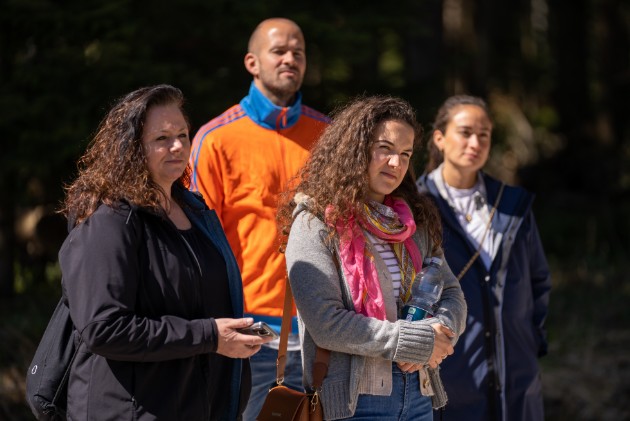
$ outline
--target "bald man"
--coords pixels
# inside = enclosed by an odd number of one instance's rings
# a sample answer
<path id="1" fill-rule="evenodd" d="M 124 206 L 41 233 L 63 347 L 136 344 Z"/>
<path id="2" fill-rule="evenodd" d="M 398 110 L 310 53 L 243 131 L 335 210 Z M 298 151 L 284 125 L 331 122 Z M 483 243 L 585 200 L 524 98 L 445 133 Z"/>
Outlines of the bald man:
<path id="1" fill-rule="evenodd" d="M 191 190 L 201 192 L 207 204 L 217 212 L 241 270 L 245 303 L 245 313 L 256 321 L 264 321 L 280 332 L 286 269 L 284 257 L 278 250 L 276 216 L 278 196 L 287 186 L 289 179 L 295 175 L 306 160 L 309 150 L 329 122 L 326 116 L 302 104 L 300 89 L 306 69 L 306 51 L 303 33 L 295 22 L 282 18 L 272 18 L 261 22 L 252 33 L 244 60 L 245 69 L 253 76 L 248 95 L 235 105 L 200 128 L 194 139 L 190 161 L 192 168 Z M 269 389 L 276 382 L 277 339 L 250 358 L 252 374 L 252 389 L 243 420 L 255 420 Z M 284 385 L 302 391 L 302 375 L 299 339 L 297 333 L 297 322 L 294 315 L 292 332 L 290 336 Z M 241 404 L 247 398 L 241 395 Z"/>

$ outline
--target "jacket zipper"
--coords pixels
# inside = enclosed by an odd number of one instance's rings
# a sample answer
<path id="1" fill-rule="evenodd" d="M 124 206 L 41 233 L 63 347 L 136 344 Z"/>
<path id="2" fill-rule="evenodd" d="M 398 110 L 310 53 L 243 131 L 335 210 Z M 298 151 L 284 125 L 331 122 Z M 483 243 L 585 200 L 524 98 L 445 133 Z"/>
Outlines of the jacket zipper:
<path id="1" fill-rule="evenodd" d="M 496 370 L 496 351 L 495 338 L 496 330 L 494 327 L 494 315 L 492 307 L 492 301 L 491 278 L 490 273 L 486 272 L 486 274 L 479 282 L 481 290 L 482 302 L 484 318 L 483 331 L 486 353 L 486 362 L 488 366 L 487 381 L 488 414 L 490 421 L 494 421 L 499 420 L 500 408 L 499 395 L 500 387 Z M 455 218 L 455 225 L 449 222 L 450 227 L 455 233 L 459 232 L 459 235 L 467 236 Z M 453 214 L 454 212 L 450 209 L 450 205 L 442 198 L 447 204 L 447 209 Z M 474 263 L 479 264 L 480 258 Z"/>
<path id="2" fill-rule="evenodd" d="M 281 131 L 284 128 L 286 128 L 287 121 L 286 116 L 289 108 L 284 107 L 278 116 L 276 122 L 276 130 L 277 142 L 279 146 L 279 151 L 280 155 L 279 162 L 281 163 L 282 171 L 282 175 L 284 182 L 279 187 L 279 189 L 283 190 L 286 188 L 286 184 L 291 177 L 287 172 L 285 158 L 285 151 L 284 140 Z"/>
<path id="3" fill-rule="evenodd" d="M 198 259 L 194 251 L 188 242 L 182 234 L 180 232 L 180 236 L 184 242 L 188 250 L 191 254 L 193 257 L 201 278 L 203 275 L 199 260 Z"/>
<path id="4" fill-rule="evenodd" d="M 496 369 L 496 365 L 495 361 L 496 357 L 495 342 L 494 316 L 491 304 L 491 291 L 490 284 L 491 278 L 490 274 L 486 274 L 483 280 L 481 281 L 484 313 L 484 338 L 486 343 L 488 371 L 488 387 L 489 411 L 488 415 L 490 420 L 495 420 L 500 419 L 497 417 L 499 409 L 498 404 L 499 404 L 497 395 L 499 387 Z"/>
<path id="5" fill-rule="evenodd" d="M 198 311 L 198 315 L 202 315 L 202 310 L 201 299 L 202 301 L 201 292 L 202 290 L 201 285 L 203 274 L 199 261 L 194 251 L 188 242 L 182 234 L 178 230 L 178 233 L 182 239 L 186 246 L 189 252 L 192 256 L 196 264 L 197 268 L 199 272 L 199 275 L 196 280 L 198 294 L 197 292 L 196 297 L 196 303 Z"/>
<path id="6" fill-rule="evenodd" d="M 178 230 L 177 232 L 182 239 L 188 250 L 190 254 L 193 258 L 197 267 L 199 273 L 199 277 L 197 277 L 197 287 L 198 291 L 197 298 L 197 306 L 200 314 L 202 314 L 201 295 L 201 285 L 203 273 L 200 263 L 194 250 L 190 244 L 182 234 Z M 199 355 L 195 358 L 200 365 L 202 378 L 205 383 L 206 396 L 209 400 L 208 389 L 207 361 L 205 360 L 203 355 Z M 203 419 L 207 418 L 209 415 L 206 409 L 204 409 Z"/>

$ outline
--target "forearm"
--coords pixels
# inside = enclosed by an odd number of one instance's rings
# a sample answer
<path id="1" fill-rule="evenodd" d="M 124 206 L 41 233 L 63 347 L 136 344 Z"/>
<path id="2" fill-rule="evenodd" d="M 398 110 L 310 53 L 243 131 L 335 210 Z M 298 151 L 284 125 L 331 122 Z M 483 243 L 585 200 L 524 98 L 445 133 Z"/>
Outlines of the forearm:
<path id="1" fill-rule="evenodd" d="M 287 265 L 295 302 L 303 322 L 310 335 L 318 346 L 338 352 L 410 362 L 423 363 L 427 361 L 433 347 L 433 332 L 428 323 L 407 322 L 401 320 L 393 322 L 371 318 L 355 312 L 344 280 L 340 279 L 332 252 L 324 243 L 327 234 L 324 224 L 319 220 L 300 215 L 294 222 L 286 249 Z"/>
<path id="2" fill-rule="evenodd" d="M 460 336 L 466 328 L 467 306 L 464 295 L 459 283 L 447 263 L 442 254 L 443 263 L 441 267 L 442 277 L 444 284 L 436 315 L 441 322 L 452 330 L 456 335 L 453 339 L 453 344 L 455 344 Z"/>
<path id="3" fill-rule="evenodd" d="M 89 351 L 110 359 L 124 361 L 160 361 L 184 358 L 216 350 L 216 328 L 211 319 L 188 320 L 171 316 L 164 316 L 157 320 L 131 315 L 125 316 L 121 315 L 89 323 L 80 332 L 82 339 Z"/>

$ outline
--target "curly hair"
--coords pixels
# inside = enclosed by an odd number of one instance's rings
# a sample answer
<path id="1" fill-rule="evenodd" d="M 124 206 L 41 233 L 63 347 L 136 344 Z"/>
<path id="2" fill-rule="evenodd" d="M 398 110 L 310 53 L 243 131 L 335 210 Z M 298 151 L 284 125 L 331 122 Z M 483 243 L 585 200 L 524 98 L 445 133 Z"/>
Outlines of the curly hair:
<path id="1" fill-rule="evenodd" d="M 459 106 L 468 105 L 476 106 L 485 111 L 486 115 L 490 118 L 490 114 L 489 109 L 485 101 L 481 98 L 467 95 L 455 95 L 446 99 L 439 109 L 432 126 L 432 130 L 428 137 L 428 150 L 429 158 L 425 167 L 425 172 L 428 173 L 437 168 L 444 160 L 443 154 L 439 150 L 433 141 L 432 136 L 435 131 L 439 131 L 445 133 L 448 125 L 452 118 L 452 110 Z"/>
<path id="2" fill-rule="evenodd" d="M 281 250 L 284 250 L 292 220 L 292 212 L 295 206 L 293 198 L 298 191 L 312 198 L 310 209 L 314 215 L 324 215 L 327 205 L 332 205 L 332 210 L 328 215 L 328 222 L 334 226 L 338 221 L 362 213 L 362 205 L 368 199 L 369 189 L 368 167 L 370 162 L 370 149 L 375 140 L 375 132 L 378 125 L 384 121 L 397 120 L 406 123 L 414 129 L 414 140 L 413 147 L 415 151 L 421 146 L 422 129 L 416 119 L 415 112 L 409 103 L 399 98 L 388 96 L 358 97 L 334 112 L 332 121 L 315 145 L 308 160 L 295 179 L 292 186 L 281 196 L 278 217 L 281 239 Z M 426 227 L 435 250 L 441 246 L 442 236 L 439 213 L 431 199 L 418 193 L 411 165 L 400 186 L 393 191 L 392 195 L 403 198 L 411 208 L 418 226 Z"/>
<path id="3" fill-rule="evenodd" d="M 66 189 L 66 195 L 60 212 L 72 219 L 75 225 L 85 221 L 102 203 L 115 207 L 123 200 L 133 205 L 149 208 L 157 212 L 163 211 L 160 204 L 166 197 L 166 193 L 150 176 L 145 155 L 141 141 L 147 113 L 151 107 L 174 104 L 181 110 L 190 131 L 190 123 L 183 107 L 184 97 L 181 91 L 173 86 L 163 84 L 138 89 L 120 98 L 102 120 L 84 155 L 78 160 L 78 176 Z M 188 165 L 182 176 L 177 182 L 184 186 L 189 185 L 191 171 Z"/>

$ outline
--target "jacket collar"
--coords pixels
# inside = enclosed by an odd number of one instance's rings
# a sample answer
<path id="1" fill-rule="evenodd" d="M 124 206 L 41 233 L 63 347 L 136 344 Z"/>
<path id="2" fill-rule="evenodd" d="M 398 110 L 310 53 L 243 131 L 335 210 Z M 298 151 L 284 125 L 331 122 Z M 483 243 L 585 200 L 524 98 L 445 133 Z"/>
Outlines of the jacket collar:
<path id="1" fill-rule="evenodd" d="M 200 193 L 191 191 L 187 189 L 180 185 L 175 185 L 174 188 L 175 192 L 181 197 L 185 204 L 195 211 L 199 212 L 207 209 L 203 198 Z"/>
<path id="2" fill-rule="evenodd" d="M 257 124 L 267 129 L 276 130 L 285 129 L 294 125 L 299 119 L 301 112 L 301 102 L 302 96 L 300 92 L 295 93 L 295 102 L 290 107 L 279 107 L 272 103 L 255 85 L 252 80 L 248 95 L 241 100 L 240 104 L 250 118 Z"/>

